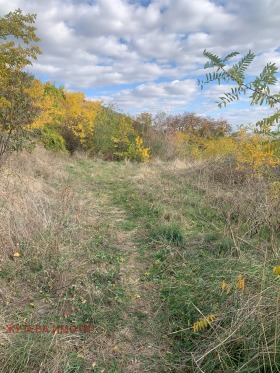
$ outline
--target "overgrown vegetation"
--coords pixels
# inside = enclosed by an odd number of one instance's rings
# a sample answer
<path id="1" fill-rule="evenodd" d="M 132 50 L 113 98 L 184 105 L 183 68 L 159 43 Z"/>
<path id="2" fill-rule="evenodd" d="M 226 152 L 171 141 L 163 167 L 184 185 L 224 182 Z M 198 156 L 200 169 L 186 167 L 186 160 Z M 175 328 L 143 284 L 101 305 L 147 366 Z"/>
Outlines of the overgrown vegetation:
<path id="1" fill-rule="evenodd" d="M 278 164 L 278 140 L 272 144 L 270 128 L 278 118 L 276 114 L 262 125 L 262 136 L 252 136 L 243 130 L 235 136 L 231 133 L 231 126 L 224 120 L 214 120 L 210 118 L 202 118 L 192 113 L 173 115 L 162 112 L 153 117 L 148 113 L 142 113 L 134 117 L 119 112 L 113 107 L 106 107 L 99 101 L 87 101 L 83 92 L 68 92 L 62 87 L 57 87 L 50 82 L 44 83 L 21 70 L 31 63 L 42 52 L 34 43 L 39 41 L 34 24 L 36 15 L 24 15 L 18 10 L 1 18 L 1 58 L 0 62 L 1 74 L 0 89 L 1 93 L 0 112 L 1 126 L 0 149 L 0 157 L 11 151 L 23 149 L 32 137 L 39 136 L 45 147 L 52 150 L 67 150 L 71 153 L 82 150 L 93 156 L 97 156 L 107 160 L 119 160 L 128 159 L 139 162 L 158 156 L 167 160 L 178 158 L 194 157 L 199 158 L 211 157 L 229 153 L 235 156 L 241 152 L 239 164 L 249 163 L 256 172 L 262 166 Z M 223 103 L 239 98 L 239 94 L 252 90 L 252 104 L 260 104 L 266 102 L 273 107 L 279 98 L 277 94 L 270 95 L 269 85 L 275 84 L 277 69 L 274 64 L 268 64 L 258 78 L 251 83 L 245 83 L 245 70 L 255 56 L 250 52 L 238 63 L 226 71 L 226 64 L 230 58 L 235 57 L 237 53 L 231 53 L 223 59 L 205 51 L 204 55 L 211 60 L 205 67 L 217 68 L 218 72 L 208 75 L 206 82 L 234 80 L 238 85 L 235 91 L 222 98 Z M 252 164 L 252 153 L 254 160 Z"/>
<path id="2" fill-rule="evenodd" d="M 271 118 L 260 123 L 256 130 L 241 129 L 234 134 L 228 121 L 200 117 L 193 113 L 172 115 L 162 112 L 154 116 L 144 112 L 134 117 L 118 112 L 115 107 L 105 107 L 100 101 L 87 101 L 83 92 L 70 92 L 49 82 L 43 83 L 22 70 L 41 52 L 34 44 L 37 40 L 34 15 L 25 15 L 19 10 L 0 18 L 1 57 L 0 144 L 1 172 L 0 193 L 0 294 L 1 302 L 0 371 L 17 373 L 32 372 L 72 373 L 85 372 L 242 372 L 280 372 L 279 334 L 280 224 L 280 163 L 279 138 Z M 239 87 L 221 99 L 223 103 L 237 99 L 239 94 L 252 90 L 252 103 L 275 105 L 279 95 L 271 94 L 268 86 L 275 83 L 276 66 L 270 63 L 253 83 L 246 83 L 245 71 L 254 56 L 251 52 L 227 70 L 227 61 L 238 54 L 233 52 L 224 58 L 205 52 L 210 61 L 205 67 L 218 68 L 216 73 L 207 76 L 207 82 L 234 80 Z M 27 151 L 37 143 L 33 153 Z M 24 150 L 19 154 L 10 154 L 16 150 Z"/>
<path id="3" fill-rule="evenodd" d="M 0 360 L 4 372 L 70 371 L 153 372 L 220 372 L 229 371 L 252 372 L 275 372 L 280 368 L 279 345 L 279 217 L 280 190 L 277 181 L 273 184 L 243 168 L 238 170 L 232 158 L 213 162 L 199 161 L 187 163 L 181 161 L 167 162 L 158 161 L 143 165 L 123 162 L 94 161 L 84 157 L 63 157 L 38 148 L 33 155 L 26 153 L 12 157 L 2 172 L 0 198 L 2 202 L 0 234 L 2 251 L 1 260 L 2 327 Z M 7 325 L 91 325 L 91 333 L 85 334 L 57 333 L 5 333 Z"/>
<path id="4" fill-rule="evenodd" d="M 165 337 L 171 346 L 167 358 L 169 370 L 179 372 L 235 372 L 278 371 L 280 366 L 278 337 L 279 333 L 279 281 L 272 269 L 279 264 L 279 186 L 273 198 L 269 184 L 244 170 L 237 170 L 230 160 L 215 163 L 181 164 L 157 164 L 143 170 L 133 187 L 128 186 L 116 199 L 116 203 L 121 203 L 131 212 L 131 219 L 137 219 L 143 230 L 139 243 L 142 247 L 142 252 L 147 258 L 147 268 L 143 277 L 160 286 L 163 305 L 161 317 Z"/>
<path id="5" fill-rule="evenodd" d="M 40 40 L 36 35 L 36 27 L 33 25 L 37 16 L 28 14 L 23 16 L 21 10 L 17 10 L 0 18 L 0 111 L 0 159 L 5 154 L 15 150 L 19 150 L 29 145 L 26 127 L 32 123 L 38 113 L 38 111 L 32 96 L 32 87 L 33 77 L 22 70 L 27 66 L 31 64 L 33 59 L 37 59 L 37 55 L 41 53 L 39 47 L 33 44 Z M 14 40 L 19 39 L 18 45 Z"/>

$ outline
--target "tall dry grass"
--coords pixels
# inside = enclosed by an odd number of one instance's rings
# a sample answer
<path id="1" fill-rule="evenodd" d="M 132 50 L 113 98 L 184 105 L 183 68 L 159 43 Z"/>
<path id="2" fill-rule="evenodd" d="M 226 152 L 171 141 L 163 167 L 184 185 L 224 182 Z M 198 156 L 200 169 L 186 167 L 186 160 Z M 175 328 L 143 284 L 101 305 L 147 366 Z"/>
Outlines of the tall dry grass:
<path id="1" fill-rule="evenodd" d="M 26 371 L 26 369 L 37 371 L 39 365 L 44 370 L 52 361 L 50 369 L 54 372 L 62 371 L 63 362 L 73 347 L 73 341 L 60 338 L 56 338 L 52 335 L 38 337 L 35 344 L 28 335 L 20 334 L 6 334 L 7 325 L 11 325 L 29 323 L 34 325 L 39 324 L 48 319 L 50 312 L 59 313 L 61 307 L 61 299 L 55 289 L 63 288 L 69 279 L 69 265 L 71 265 L 71 258 L 66 259 L 63 265 L 62 260 L 66 252 L 71 253 L 71 237 L 74 237 L 79 226 L 77 216 L 79 212 L 79 206 L 74 187 L 69 178 L 66 168 L 70 163 L 68 157 L 51 153 L 38 146 L 32 154 L 24 152 L 10 156 L 1 168 L 0 194 L 0 296 L 2 301 L 0 313 L 0 343 L 2 347 L 0 356 L 2 371 Z M 53 293 L 54 299 L 49 301 L 40 296 L 45 290 Z M 34 360 L 27 369 L 23 358 L 29 351 L 31 355 L 28 359 Z M 19 253 L 21 257 L 15 257 L 14 253 Z M 36 309 L 32 310 L 36 301 Z"/>

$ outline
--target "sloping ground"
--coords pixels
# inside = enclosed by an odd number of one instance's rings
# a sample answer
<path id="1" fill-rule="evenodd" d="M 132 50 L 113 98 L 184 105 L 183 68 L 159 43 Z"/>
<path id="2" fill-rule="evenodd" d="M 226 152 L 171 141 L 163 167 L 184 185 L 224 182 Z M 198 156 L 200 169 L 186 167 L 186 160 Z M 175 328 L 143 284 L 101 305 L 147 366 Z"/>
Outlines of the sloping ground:
<path id="1" fill-rule="evenodd" d="M 279 342 L 279 281 L 272 271 L 279 259 L 278 217 L 275 198 L 270 200 L 262 180 L 239 184 L 235 182 L 223 184 L 223 168 L 209 169 L 208 164 L 188 165 L 182 162 L 145 164 L 117 163 L 90 160 L 80 156 L 70 158 L 52 154 L 38 147 L 33 154 L 21 154 L 12 157 L 1 172 L 0 191 L 0 241 L 1 245 L 0 270 L 0 345 L 0 372 L 73 373 L 80 372 L 214 372 L 276 372 L 280 370 Z"/>
<path id="2" fill-rule="evenodd" d="M 137 244 L 133 241 L 137 231 L 135 223 L 130 222 L 125 211 L 112 204 L 112 186 L 124 177 L 134 176 L 137 166 L 122 166 L 101 162 L 94 162 L 81 158 L 66 158 L 55 156 L 39 148 L 32 154 L 22 154 L 12 157 L 2 171 L 0 198 L 2 219 L 0 227 L 1 253 L 0 279 L 1 293 L 1 335 L 0 369 L 4 372 L 79 372 L 91 371 L 129 372 L 157 371 L 157 366 L 162 358 L 162 341 L 158 323 L 154 315 L 161 302 L 154 286 L 149 286 L 143 281 L 145 264 L 139 255 Z M 90 333 L 74 332 L 74 325 L 90 328 Z"/>

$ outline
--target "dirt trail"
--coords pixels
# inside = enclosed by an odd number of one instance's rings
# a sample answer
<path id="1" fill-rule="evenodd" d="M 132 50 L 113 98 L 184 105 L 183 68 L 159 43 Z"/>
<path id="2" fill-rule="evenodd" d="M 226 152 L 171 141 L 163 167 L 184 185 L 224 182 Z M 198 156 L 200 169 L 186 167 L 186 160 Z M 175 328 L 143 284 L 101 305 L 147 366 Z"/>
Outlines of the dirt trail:
<path id="1" fill-rule="evenodd" d="M 126 366 L 124 371 L 129 373 L 152 372 L 158 371 L 156 367 L 158 361 L 164 353 L 164 349 L 159 342 L 159 326 L 156 319 L 158 308 L 157 304 L 160 304 L 156 290 L 150 282 L 145 281 L 145 264 L 139 253 L 139 249 L 134 241 L 137 234 L 137 228 L 130 231 L 117 229 L 117 245 L 122 248 L 125 257 L 125 261 L 121 263 L 120 274 L 123 285 L 126 290 L 129 298 L 127 311 L 125 315 L 126 324 L 125 327 L 118 331 L 118 335 L 115 338 L 119 340 L 120 346 L 120 355 L 125 356 Z M 125 212 L 117 209 L 115 222 L 125 221 Z"/>

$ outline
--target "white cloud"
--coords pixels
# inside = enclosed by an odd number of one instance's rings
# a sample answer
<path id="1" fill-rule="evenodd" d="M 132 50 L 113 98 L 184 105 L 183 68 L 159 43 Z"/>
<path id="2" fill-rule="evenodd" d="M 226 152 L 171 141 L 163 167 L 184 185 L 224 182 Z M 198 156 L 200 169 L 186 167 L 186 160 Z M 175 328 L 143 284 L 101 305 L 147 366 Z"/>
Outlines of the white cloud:
<path id="1" fill-rule="evenodd" d="M 110 96 L 103 96 L 102 99 L 109 104 L 117 103 L 118 106 L 125 110 L 133 112 L 149 111 L 153 113 L 160 110 L 167 110 L 167 111 L 180 109 L 184 111 L 186 110 L 186 105 L 192 101 L 196 96 L 198 91 L 198 87 L 195 80 L 182 80 L 184 81 L 174 80 L 170 82 L 152 83 L 142 84 L 132 89 L 124 89 Z"/>
<path id="2" fill-rule="evenodd" d="M 61 82 L 70 90 L 83 90 L 93 88 L 104 88 L 104 93 L 99 94 L 109 100 L 118 101 L 120 106 L 127 110 L 138 110 L 137 108 L 157 107 L 169 105 L 174 110 L 191 110 L 203 106 L 203 115 L 208 111 L 214 113 L 213 102 L 218 100 L 218 95 L 226 89 L 213 86 L 210 90 L 198 91 L 194 79 L 197 75 L 206 73 L 201 66 L 206 62 L 202 54 L 204 49 L 220 54 L 236 50 L 245 53 L 250 49 L 258 54 L 249 71 L 252 75 L 258 73 L 269 60 L 280 66 L 279 36 L 280 12 L 280 0 L 226 0 L 155 0 L 148 2 L 143 6 L 139 0 L 113 0 L 115 1 L 95 0 L 90 2 L 86 0 L 50 0 L 46 1 L 26 0 L 0 0 L 0 15 L 19 8 L 26 12 L 37 13 L 38 34 L 41 39 L 40 44 L 43 54 L 30 70 L 37 75 L 45 75 L 49 80 Z M 226 109 L 225 116 L 235 121 L 241 116 Z M 138 84 L 137 88 L 123 89 L 121 85 Z M 200 97 L 203 103 L 195 107 L 194 99 Z M 250 118 L 254 118 L 253 108 L 245 114 Z M 113 93 L 107 94 L 108 87 L 116 87 Z"/>

